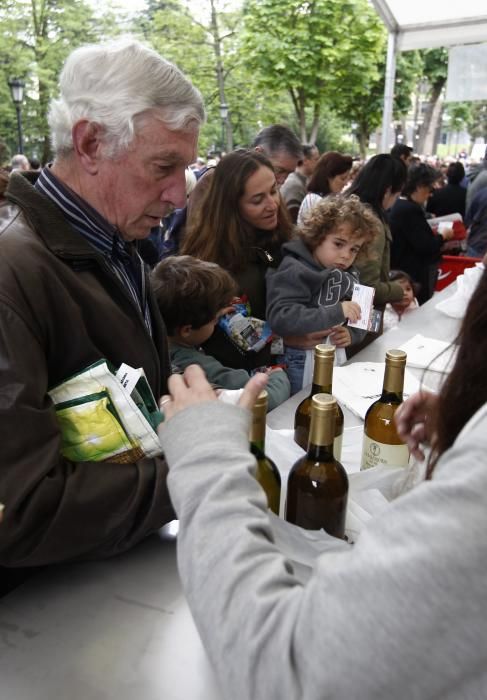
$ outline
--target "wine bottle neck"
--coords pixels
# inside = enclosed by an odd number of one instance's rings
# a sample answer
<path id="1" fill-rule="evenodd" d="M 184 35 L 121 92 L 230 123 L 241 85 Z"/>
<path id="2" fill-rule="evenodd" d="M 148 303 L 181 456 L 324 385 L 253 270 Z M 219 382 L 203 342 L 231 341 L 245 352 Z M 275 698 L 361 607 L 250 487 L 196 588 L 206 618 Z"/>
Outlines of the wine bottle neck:
<path id="1" fill-rule="evenodd" d="M 329 462 L 334 460 L 333 447 L 333 443 L 326 445 L 318 445 L 310 442 L 308 446 L 307 454 L 307 458 L 312 461 L 317 462 Z"/>
<path id="2" fill-rule="evenodd" d="M 325 393 L 332 394 L 332 381 L 333 375 L 334 357 L 324 357 L 320 355 L 315 355 L 313 375 L 311 397 L 317 393 Z"/>
<path id="3" fill-rule="evenodd" d="M 385 403 L 403 403 L 403 391 L 397 392 L 392 392 L 383 390 L 380 400 Z"/>
<path id="4" fill-rule="evenodd" d="M 391 400 L 395 398 L 401 401 L 403 400 L 404 374 L 405 374 L 405 363 L 401 366 L 394 366 L 386 363 L 381 400 Z"/>
<path id="5" fill-rule="evenodd" d="M 266 422 L 266 406 L 254 407 L 252 414 L 252 420 L 249 435 L 249 440 L 251 444 L 255 444 L 263 453 L 265 446 Z"/>
<path id="6" fill-rule="evenodd" d="M 251 440 L 250 443 L 251 452 L 257 457 L 261 457 L 265 455 L 265 440 Z"/>
<path id="7" fill-rule="evenodd" d="M 332 392 L 332 384 L 331 380 L 328 384 L 322 384 L 316 383 L 313 381 L 310 397 L 311 397 L 318 393 L 324 393 L 331 394 Z"/>

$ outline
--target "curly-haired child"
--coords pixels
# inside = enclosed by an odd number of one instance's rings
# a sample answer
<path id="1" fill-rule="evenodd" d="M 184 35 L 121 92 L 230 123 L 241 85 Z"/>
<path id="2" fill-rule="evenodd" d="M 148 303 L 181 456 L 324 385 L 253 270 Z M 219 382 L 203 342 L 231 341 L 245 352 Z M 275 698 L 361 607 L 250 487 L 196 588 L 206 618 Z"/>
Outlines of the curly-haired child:
<path id="1" fill-rule="evenodd" d="M 322 331 L 338 349 L 362 341 L 366 331 L 342 325 L 349 320 L 353 322 L 360 319 L 361 311 L 359 305 L 351 301 L 354 284 L 358 282 L 358 273 L 353 266 L 356 257 L 362 247 L 372 241 L 381 226 L 371 208 L 352 195 L 329 197 L 319 201 L 297 230 L 297 238 L 283 245 L 283 260 L 277 270 L 269 270 L 267 277 L 267 319 L 273 331 L 284 338 L 284 359 L 291 384 L 291 394 L 295 393 L 302 388 L 306 351 L 286 343 L 286 336 L 297 336 Z"/>

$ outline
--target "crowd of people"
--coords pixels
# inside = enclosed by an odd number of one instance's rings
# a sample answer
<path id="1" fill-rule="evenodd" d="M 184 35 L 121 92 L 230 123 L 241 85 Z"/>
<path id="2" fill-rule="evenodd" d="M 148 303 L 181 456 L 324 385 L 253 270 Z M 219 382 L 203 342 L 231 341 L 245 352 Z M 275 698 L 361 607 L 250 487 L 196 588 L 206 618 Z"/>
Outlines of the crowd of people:
<path id="1" fill-rule="evenodd" d="M 464 201 L 469 251 L 480 257 L 486 252 L 487 158 L 463 194 L 465 172 L 453 163 L 441 188 L 441 172 L 417 160 L 406 145 L 372 157 L 354 174 L 352 157 L 301 143 L 286 125 L 270 125 L 259 131 L 250 147 L 236 150 L 210 166 L 197 161 L 198 133 L 206 115 L 201 94 L 174 65 L 133 39 L 73 50 L 60 75 L 60 95 L 48 113 L 55 159 L 38 171 L 18 155 L 0 181 L 0 433 L 1 575 L 55 563 L 108 557 L 126 550 L 177 516 L 181 523 L 178 543 L 181 580 L 206 648 L 227 697 L 246 698 L 481 698 L 486 683 L 485 656 L 484 514 L 487 386 L 483 363 L 486 272 L 464 318 L 455 365 L 439 396 L 423 393 L 408 400 L 398 412 L 398 431 L 419 459 L 425 442 L 432 446 L 426 480 L 368 524 L 356 545 L 319 561 L 308 584 L 301 584 L 272 537 L 265 500 L 253 476 L 254 461 L 248 448 L 249 409 L 266 385 L 273 408 L 302 387 L 304 352 L 327 338 L 351 355 L 380 334 L 355 331 L 346 322 L 360 319 L 361 307 L 350 298 L 356 281 L 375 288 L 375 307 L 389 326 L 433 296 L 439 257 L 454 230 L 431 228 L 428 214 L 456 213 Z M 48 391 L 105 359 L 111 366 L 141 368 L 164 413 L 160 454 L 148 456 L 132 451 L 125 460 L 77 461 L 64 456 L 58 417 Z M 239 407 L 219 403 L 215 389 L 244 388 Z M 151 257 L 142 244 L 153 241 Z"/>

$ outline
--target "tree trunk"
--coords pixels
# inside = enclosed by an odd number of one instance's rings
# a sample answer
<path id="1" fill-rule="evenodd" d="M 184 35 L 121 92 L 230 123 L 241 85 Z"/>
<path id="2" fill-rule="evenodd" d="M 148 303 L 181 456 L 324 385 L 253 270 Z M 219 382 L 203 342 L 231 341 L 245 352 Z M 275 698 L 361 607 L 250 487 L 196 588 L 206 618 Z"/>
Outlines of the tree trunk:
<path id="1" fill-rule="evenodd" d="M 360 129 L 357 134 L 359 146 L 360 156 L 363 161 L 367 155 L 367 147 L 369 139 L 369 134 Z"/>
<path id="2" fill-rule="evenodd" d="M 225 92 L 225 86 L 224 71 L 221 46 L 222 43 L 219 31 L 218 20 L 214 0 L 210 0 L 211 10 L 211 32 L 213 39 L 213 46 L 216 64 L 215 66 L 219 97 L 220 101 L 220 105 L 226 105 Z M 227 153 L 233 151 L 233 137 L 231 121 L 227 113 L 226 118 L 221 118 L 222 124 L 222 142 L 221 146 Z"/>
<path id="3" fill-rule="evenodd" d="M 316 102 L 313 109 L 313 121 L 309 141 L 308 143 L 315 146 L 318 133 L 320 118 L 320 113 L 321 107 L 320 103 Z M 307 143 L 304 140 L 303 143 Z"/>
<path id="4" fill-rule="evenodd" d="M 418 146 L 418 151 L 420 154 L 433 155 L 436 147 L 435 140 L 435 136 L 442 109 L 442 105 L 441 94 L 445 81 L 442 80 L 432 86 L 431 97 L 427 107 L 423 123 L 420 130 Z"/>

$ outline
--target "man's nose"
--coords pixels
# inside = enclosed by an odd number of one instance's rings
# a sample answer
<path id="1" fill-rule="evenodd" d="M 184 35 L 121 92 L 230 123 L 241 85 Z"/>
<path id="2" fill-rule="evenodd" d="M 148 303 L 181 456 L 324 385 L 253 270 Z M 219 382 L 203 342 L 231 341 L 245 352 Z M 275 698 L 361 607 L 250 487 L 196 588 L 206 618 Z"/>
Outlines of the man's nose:
<path id="1" fill-rule="evenodd" d="M 174 174 L 172 181 L 167 183 L 161 194 L 161 199 L 162 201 L 171 203 L 175 208 L 182 208 L 186 206 L 186 182 L 184 170 L 180 173 Z"/>

